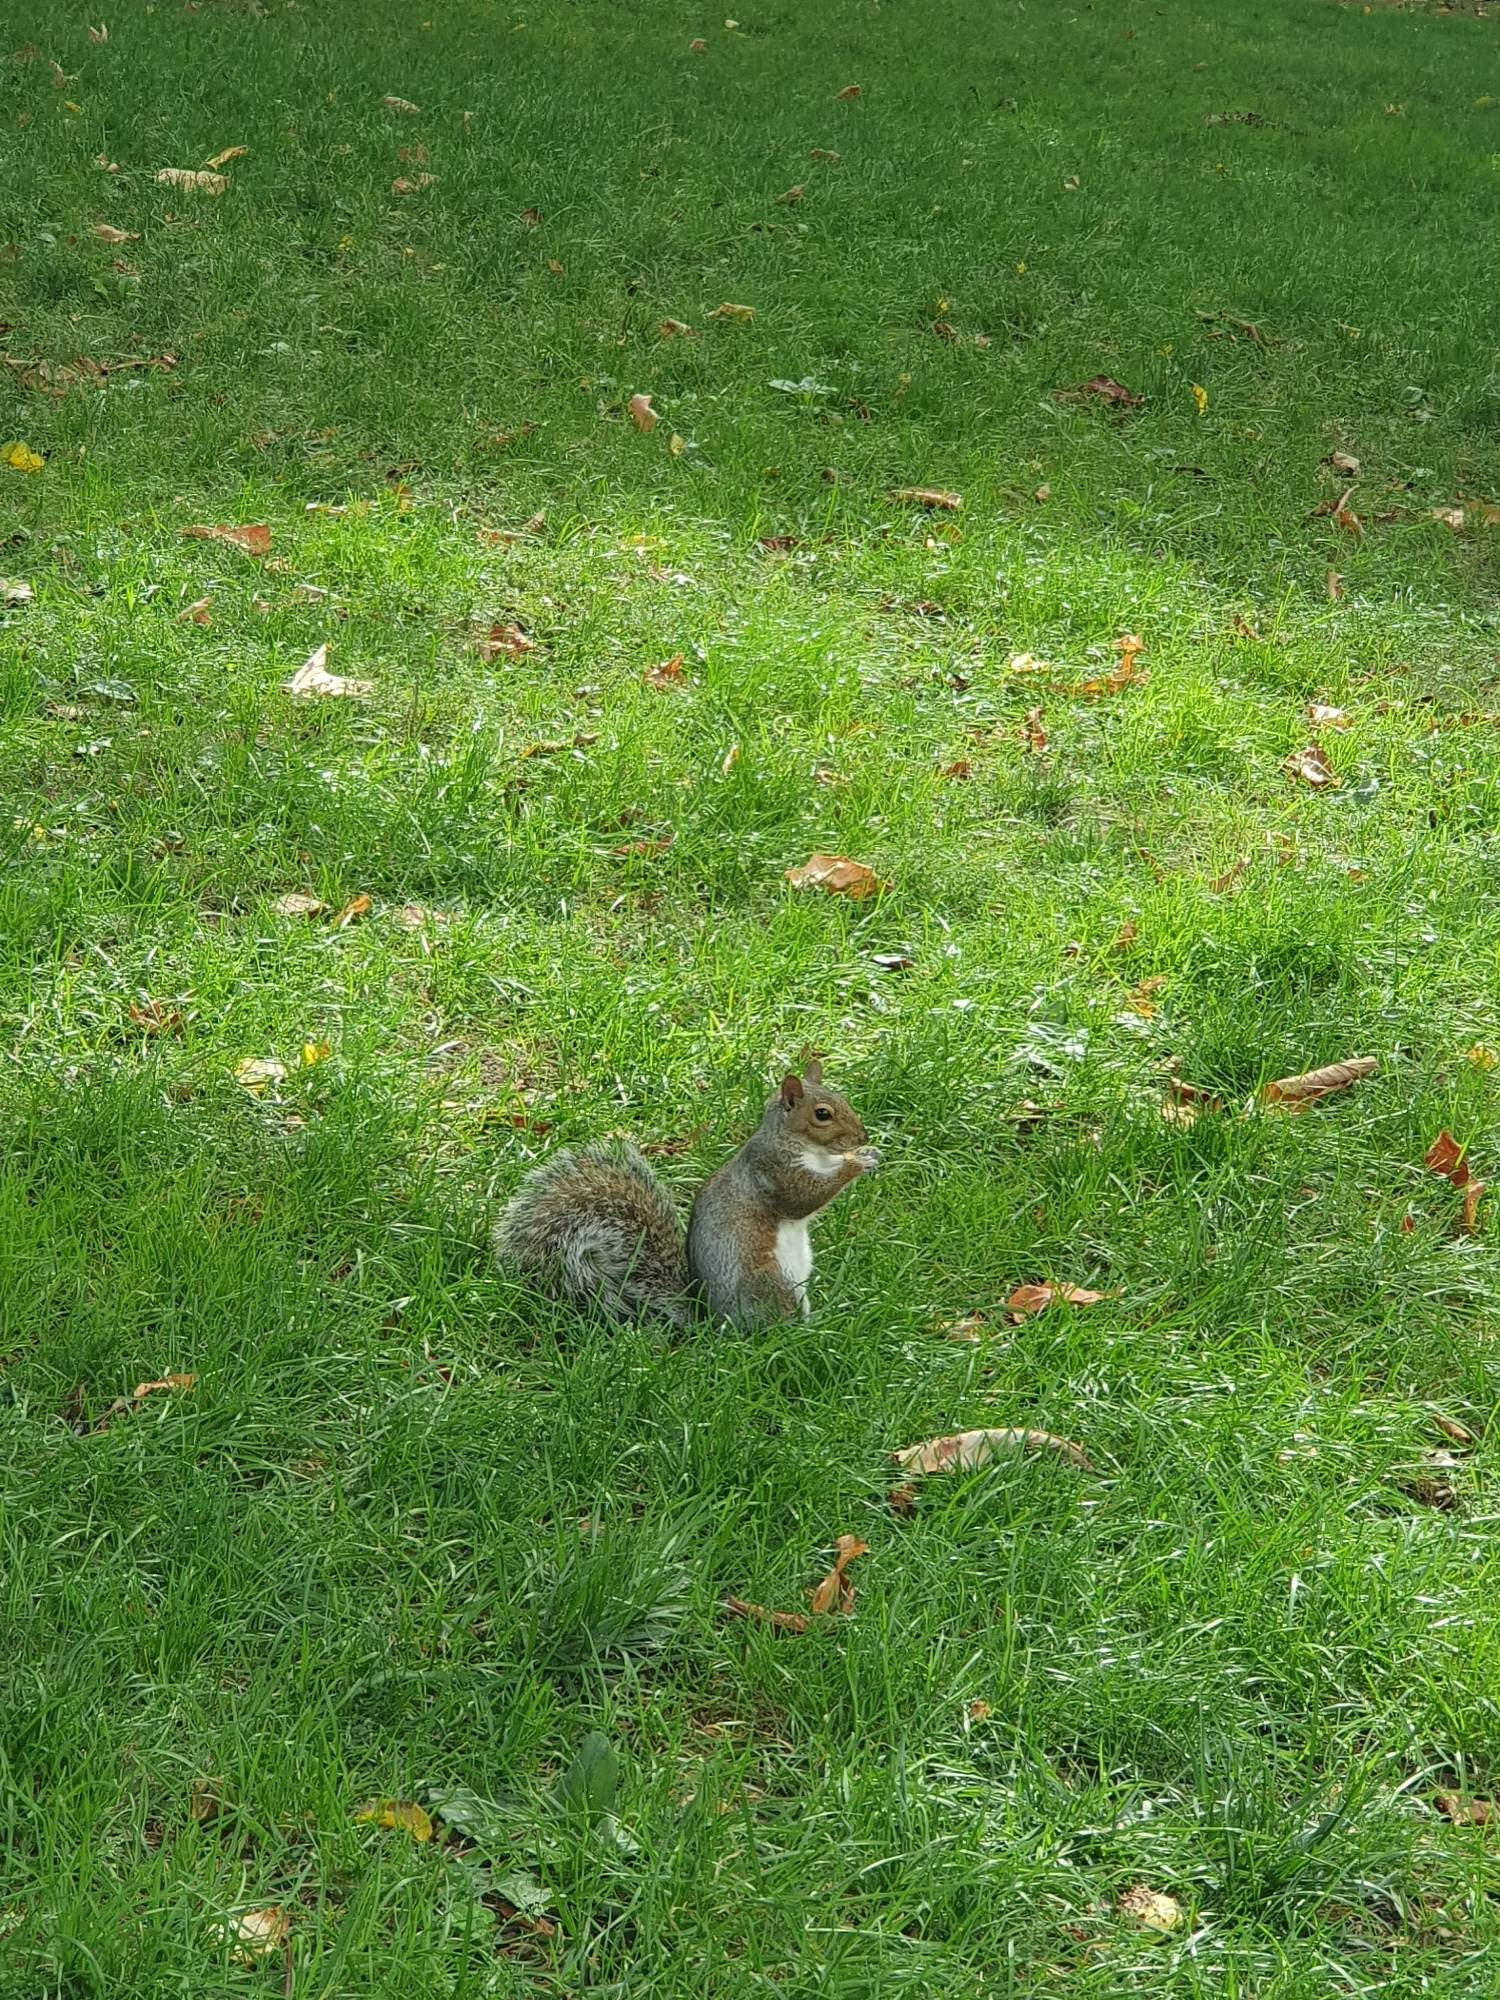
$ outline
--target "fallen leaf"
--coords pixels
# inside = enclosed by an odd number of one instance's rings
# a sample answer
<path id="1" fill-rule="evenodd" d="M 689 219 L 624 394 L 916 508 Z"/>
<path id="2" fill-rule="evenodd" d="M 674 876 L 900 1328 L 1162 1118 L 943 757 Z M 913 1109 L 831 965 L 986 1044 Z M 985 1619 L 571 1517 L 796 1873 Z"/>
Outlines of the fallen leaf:
<path id="1" fill-rule="evenodd" d="M 1470 1233 L 1476 1227 L 1479 1205 L 1487 1185 L 1473 1175 L 1467 1161 L 1466 1150 L 1445 1129 L 1425 1154 L 1425 1163 L 1429 1170 L 1446 1179 L 1463 1194 L 1460 1226 L 1462 1233 Z"/>
<path id="2" fill-rule="evenodd" d="M 225 1779 L 216 1775 L 194 1777 L 190 1788 L 189 1809 L 191 1818 L 197 1823 L 205 1823 L 214 1819 L 224 1806 Z"/>
<path id="3" fill-rule="evenodd" d="M 1360 461 L 1351 455 L 1343 452 L 1331 452 L 1321 462 L 1336 473 L 1349 478 L 1357 478 L 1361 469 Z"/>
<path id="4" fill-rule="evenodd" d="M 974 776 L 974 766 L 969 759 L 958 759 L 940 769 L 939 776 L 948 781 L 968 781 Z"/>
<path id="5" fill-rule="evenodd" d="M 407 930 L 421 930 L 433 926 L 446 926 L 451 920 L 448 913 L 412 903 L 400 907 L 394 914 L 396 923 Z"/>
<path id="6" fill-rule="evenodd" d="M 177 623 L 189 620 L 201 626 L 209 626 L 211 622 L 210 608 L 212 601 L 211 596 L 204 596 L 186 607 L 176 615 Z"/>
<path id="7" fill-rule="evenodd" d="M 1127 997 L 1124 1006 L 1129 1012 L 1144 1020 L 1153 1019 L 1157 1011 L 1154 996 L 1166 982 L 1165 975 L 1151 975 L 1138 982 Z"/>
<path id="8" fill-rule="evenodd" d="M 492 624 L 488 633 L 479 642 L 480 657 L 487 662 L 502 656 L 515 660 L 521 659 L 535 650 L 535 643 L 515 622 L 499 621 Z"/>
<path id="9" fill-rule="evenodd" d="M 954 512 L 962 510 L 963 502 L 961 495 L 949 490 L 924 487 L 908 487 L 891 490 L 888 496 L 894 503 L 916 505 L 927 509 Z"/>
<path id="10" fill-rule="evenodd" d="M 1500 1053 L 1481 1044 L 1474 1044 L 1464 1052 L 1464 1058 L 1473 1066 L 1484 1071 L 1493 1070 L 1500 1062 Z"/>
<path id="11" fill-rule="evenodd" d="M 29 474 L 41 472 L 45 465 L 46 460 L 23 441 L 13 441 L 0 448 L 0 460 L 18 472 Z"/>
<path id="12" fill-rule="evenodd" d="M 1236 613 L 1232 620 L 1231 629 L 1235 637 L 1255 643 L 1263 643 L 1261 634 L 1242 614 Z"/>
<path id="13" fill-rule="evenodd" d="M 318 1042 L 304 1042 L 300 1053 L 298 1067 L 305 1070 L 319 1065 L 331 1059 L 333 1052 L 331 1043 L 325 1040 Z"/>
<path id="14" fill-rule="evenodd" d="M 841 159 L 841 154 L 837 151 L 818 148 L 811 148 L 809 156 L 812 160 L 837 164 Z"/>
<path id="15" fill-rule="evenodd" d="M 1189 1129 L 1204 1113 L 1216 1113 L 1223 1110 L 1223 1102 L 1220 1096 L 1201 1087 L 1174 1077 L 1168 1080 L 1168 1097 L 1161 1107 L 1161 1115 L 1165 1121 Z"/>
<path id="16" fill-rule="evenodd" d="M 177 168 L 163 168 L 153 176 L 157 184 L 174 186 L 180 189 L 216 196 L 226 191 L 229 185 L 228 178 L 215 172 Z"/>
<path id="17" fill-rule="evenodd" d="M 663 692 L 682 683 L 685 677 L 682 663 L 683 657 L 680 652 L 647 670 L 643 677 L 645 684 Z"/>
<path id="18" fill-rule="evenodd" d="M 917 1489 L 913 1482 L 902 1482 L 892 1487 L 887 1496 L 887 1501 L 893 1513 L 903 1518 L 909 1518 L 917 1512 Z"/>
<path id="19" fill-rule="evenodd" d="M 410 101 L 398 96 L 387 96 L 382 100 L 386 108 L 396 113 L 404 115 L 419 115 L 419 107 Z"/>
<path id="20" fill-rule="evenodd" d="M 93 233 L 97 239 L 112 247 L 119 246 L 129 242 L 140 240 L 139 232 L 122 230 L 110 224 L 101 222 L 95 225 Z"/>
<path id="21" fill-rule="evenodd" d="M 1333 569 L 1329 569 L 1326 575 L 1326 593 L 1330 601 L 1339 601 L 1344 597 L 1343 580 L 1342 575 Z"/>
<path id="22" fill-rule="evenodd" d="M 244 526 L 223 525 L 191 526 L 181 530 L 182 538 L 204 540 L 227 544 L 253 557 L 268 554 L 271 544 L 271 530 L 266 524 L 252 524 Z"/>
<path id="23" fill-rule="evenodd" d="M 1496 1806 L 1491 1802 L 1483 1799 L 1464 1801 L 1460 1795 L 1446 1792 L 1434 1794 L 1434 1807 L 1455 1826 L 1483 1826 L 1490 1823 L 1496 1816 Z"/>
<path id="24" fill-rule="evenodd" d="M 535 207 L 529 207 L 521 211 L 518 219 L 524 226 L 533 228 L 539 226 L 542 220 L 541 211 Z"/>
<path id="25" fill-rule="evenodd" d="M 726 302 L 711 310 L 706 316 L 710 319 L 722 319 L 731 320 L 741 323 L 747 323 L 755 318 L 756 310 L 750 306 Z"/>
<path id="26" fill-rule="evenodd" d="M 311 918 L 325 913 L 328 907 L 323 901 L 309 894 L 298 892 L 289 892 L 276 899 L 272 906 L 276 913 L 283 916 Z"/>
<path id="27" fill-rule="evenodd" d="M 848 1615 L 853 1612 L 855 1592 L 847 1574 L 848 1565 L 868 1551 L 868 1544 L 851 1535 L 840 1535 L 836 1542 L 836 1559 L 833 1567 L 810 1594 L 812 1616 L 817 1617 L 836 1611 L 840 1615 Z"/>
<path id="28" fill-rule="evenodd" d="M 257 1094 L 265 1090 L 268 1085 L 286 1080 L 286 1065 L 276 1058 L 260 1058 L 256 1059 L 245 1059 L 235 1065 L 233 1075 L 247 1089 Z"/>
<path id="29" fill-rule="evenodd" d="M 1071 175 L 1064 178 L 1062 184 L 1064 191 L 1078 191 L 1081 185 L 1079 177 L 1075 175 Z"/>
<path id="30" fill-rule="evenodd" d="M 654 429 L 659 420 L 658 414 L 652 406 L 650 396 L 641 392 L 630 397 L 627 407 L 631 421 L 638 430 L 648 433 Z"/>
<path id="31" fill-rule="evenodd" d="M 1138 934 L 1138 926 L 1134 920 L 1128 920 L 1119 927 L 1110 942 L 1110 949 L 1114 951 L 1123 951 L 1136 941 Z"/>
<path id="32" fill-rule="evenodd" d="M 135 1413 L 149 1396 L 164 1392 L 189 1392 L 196 1386 L 196 1374 L 182 1373 L 137 1383 L 130 1395 L 117 1398 L 100 1414 L 93 1427 L 97 1431 L 104 1431 L 116 1416 Z"/>
<path id="33" fill-rule="evenodd" d="M 1096 1470 L 1081 1447 L 1073 1441 L 1036 1429 L 977 1429 L 932 1439 L 899 1450 L 891 1455 L 901 1470 L 921 1475 L 974 1470 L 1010 1452 L 1051 1452 L 1086 1471 Z"/>
<path id="34" fill-rule="evenodd" d="M 0 606 L 6 609 L 17 609 L 33 600 L 34 594 L 32 586 L 27 582 L 17 579 L 0 578 Z"/>
<path id="35" fill-rule="evenodd" d="M 243 1963 L 251 1963 L 256 1959 L 284 1946 L 288 1942 L 291 1926 L 290 1914 L 283 1909 L 273 1907 L 248 1912 L 234 1920 L 228 1934 L 237 1946 L 234 1957 Z"/>
<path id="36" fill-rule="evenodd" d="M 782 554 L 792 552 L 801 545 L 800 538 L 792 534 L 765 535 L 757 539 L 756 547 L 769 554 Z"/>
<path id="37" fill-rule="evenodd" d="M 1477 1441 L 1476 1434 L 1461 1422 L 1442 1413 L 1434 1413 L 1433 1420 L 1436 1426 L 1450 1439 L 1464 1448 L 1471 1448 Z"/>
<path id="38" fill-rule="evenodd" d="M 1090 1305 L 1100 1302 L 1105 1294 L 1066 1283 L 1058 1284 L 1043 1283 L 1020 1285 L 1005 1302 L 1012 1311 L 1023 1314 L 1038 1314 L 1057 1302 L 1079 1306 Z"/>
<path id="39" fill-rule="evenodd" d="M 865 865 L 846 858 L 815 852 L 806 863 L 787 869 L 785 879 L 795 888 L 819 887 L 831 894 L 843 894 L 854 900 L 862 900 L 877 895 L 890 886 Z"/>
<path id="40" fill-rule="evenodd" d="M 1209 402 L 1208 393 L 1204 387 L 1197 383 L 1192 383 L 1190 386 L 1195 405 L 1197 415 L 1202 416 L 1206 413 Z"/>
<path id="41" fill-rule="evenodd" d="M 97 44 L 108 43 L 108 33 L 107 24 L 101 22 L 97 28 L 86 24 L 88 37 L 91 42 Z"/>
<path id="42" fill-rule="evenodd" d="M 776 205 L 794 206 L 800 203 L 804 197 L 805 189 L 802 184 L 796 184 L 781 195 L 775 198 Z"/>
<path id="43" fill-rule="evenodd" d="M 1464 526 L 1465 517 L 1464 508 L 1456 506 L 1441 506 L 1432 509 L 1430 517 L 1436 522 L 1447 525 L 1456 530 Z"/>
<path id="44" fill-rule="evenodd" d="M 1212 893 L 1225 893 L 1236 885 L 1247 869 L 1248 863 L 1243 857 L 1234 861 L 1228 869 L 1208 882 L 1207 887 Z"/>
<path id="45" fill-rule="evenodd" d="M 1355 1058 L 1323 1066 L 1312 1071 L 1278 1079 L 1264 1085 L 1258 1095 L 1263 1103 L 1306 1104 L 1343 1089 L 1376 1073 L 1379 1067 L 1378 1058 Z"/>
<path id="46" fill-rule="evenodd" d="M 1101 375 L 1079 384 L 1054 390 L 1053 399 L 1060 402 L 1081 401 L 1093 398 L 1119 407 L 1136 407 L 1143 404 L 1144 397 L 1133 392 L 1113 378 Z"/>
<path id="47" fill-rule="evenodd" d="M 706 41 L 700 38 L 695 38 L 689 42 L 689 52 L 697 54 L 706 54 L 708 50 L 708 45 Z"/>
<path id="48" fill-rule="evenodd" d="M 1289 776 L 1303 781 L 1315 788 L 1338 787 L 1341 782 L 1330 765 L 1325 752 L 1320 745 L 1315 743 L 1291 754 L 1283 760 L 1281 768 Z"/>
<path id="49" fill-rule="evenodd" d="M 390 191 L 397 195 L 403 195 L 422 190 L 436 183 L 437 177 L 429 172 L 420 172 L 414 178 L 398 177 L 392 181 Z"/>
<path id="50" fill-rule="evenodd" d="M 320 645 L 284 686 L 286 692 L 297 698 L 344 697 L 357 698 L 373 694 L 373 683 L 332 674 L 327 671 L 327 643 Z"/>
<path id="51" fill-rule="evenodd" d="M 1444 1512 L 1457 1511 L 1459 1504 L 1459 1496 L 1451 1481 L 1436 1471 L 1425 1470 L 1393 1478 L 1392 1483 L 1398 1491 L 1419 1504 Z"/>
<path id="52" fill-rule="evenodd" d="M 663 338 L 697 338 L 694 329 L 686 322 L 673 318 L 666 318 L 659 324 L 659 332 Z"/>
<path id="53" fill-rule="evenodd" d="M 334 921 L 333 928 L 341 930 L 370 914 L 373 907 L 373 900 L 370 895 L 361 893 L 355 896 L 340 910 Z"/>
<path id="54" fill-rule="evenodd" d="M 431 1840 L 434 1829 L 431 1817 L 420 1804 L 390 1800 L 372 1800 L 359 1806 L 353 1814 L 354 1822 L 372 1824 L 384 1830 L 401 1830 L 407 1832 L 416 1843 L 425 1844 Z"/>
<path id="55" fill-rule="evenodd" d="M 804 1634 L 810 1629 L 810 1618 L 805 1614 L 775 1611 L 761 1605 L 727 1595 L 722 1601 L 724 1609 L 731 1615 L 770 1625 L 774 1630 L 795 1634 Z"/>
<path id="56" fill-rule="evenodd" d="M 207 169 L 219 169 L 234 160 L 245 156 L 249 149 L 243 145 L 235 145 L 227 148 L 203 163 Z"/>
<path id="57" fill-rule="evenodd" d="M 1337 729 L 1347 729 L 1350 725 L 1350 720 L 1346 712 L 1335 706 L 1310 701 L 1306 706 L 1304 711 L 1308 720 L 1318 727 Z"/>
<path id="58" fill-rule="evenodd" d="M 841 89 L 836 95 L 836 101 L 851 101 L 860 97 L 862 93 L 861 85 L 849 84 Z"/>
<path id="59" fill-rule="evenodd" d="M 1171 1932 L 1180 1925 L 1184 1914 L 1181 1905 L 1170 1896 L 1139 1884 L 1122 1894 L 1117 1905 L 1118 1912 L 1146 1928 L 1163 1933 Z"/>
<path id="60" fill-rule="evenodd" d="M 1023 723 L 1021 740 L 1024 748 L 1033 754 L 1042 754 L 1048 747 L 1048 737 L 1043 724 L 1043 715 L 1040 706 L 1029 710 Z"/>
<path id="61" fill-rule="evenodd" d="M 179 1010 L 162 1001 L 149 999 L 143 1002 L 131 1002 L 127 1011 L 131 1022 L 147 1035 L 181 1032 L 184 1024 L 183 1016 Z"/>

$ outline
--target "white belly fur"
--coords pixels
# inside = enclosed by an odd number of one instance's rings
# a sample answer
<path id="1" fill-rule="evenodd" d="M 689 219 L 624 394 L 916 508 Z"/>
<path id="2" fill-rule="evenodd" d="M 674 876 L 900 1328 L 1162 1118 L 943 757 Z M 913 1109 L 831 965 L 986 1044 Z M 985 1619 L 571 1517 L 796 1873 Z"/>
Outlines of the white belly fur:
<path id="1" fill-rule="evenodd" d="M 804 1316 L 810 1311 L 806 1291 L 812 1268 L 812 1247 L 807 1221 L 782 1221 L 777 1227 L 776 1250 L 777 1265 L 784 1282 L 794 1290 Z"/>

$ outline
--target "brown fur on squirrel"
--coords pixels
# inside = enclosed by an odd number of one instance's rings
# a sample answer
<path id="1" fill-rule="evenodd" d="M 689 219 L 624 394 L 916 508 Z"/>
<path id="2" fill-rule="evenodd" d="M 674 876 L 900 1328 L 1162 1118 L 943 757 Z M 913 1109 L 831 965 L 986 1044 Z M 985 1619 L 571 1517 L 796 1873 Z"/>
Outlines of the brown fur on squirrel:
<path id="1" fill-rule="evenodd" d="M 801 1075 L 788 1074 L 768 1103 L 758 1129 L 704 1185 L 694 1202 L 685 1246 L 678 1210 L 640 1153 L 633 1146 L 599 1143 L 556 1155 L 526 1176 L 492 1233 L 497 1257 L 550 1290 L 603 1308 L 616 1318 L 664 1317 L 679 1327 L 688 1324 L 695 1299 L 719 1317 L 750 1326 L 805 1314 L 813 1258 L 807 1223 L 850 1183 L 880 1163 L 860 1121 L 844 1098 L 823 1085 L 820 1064 L 809 1060 Z"/>

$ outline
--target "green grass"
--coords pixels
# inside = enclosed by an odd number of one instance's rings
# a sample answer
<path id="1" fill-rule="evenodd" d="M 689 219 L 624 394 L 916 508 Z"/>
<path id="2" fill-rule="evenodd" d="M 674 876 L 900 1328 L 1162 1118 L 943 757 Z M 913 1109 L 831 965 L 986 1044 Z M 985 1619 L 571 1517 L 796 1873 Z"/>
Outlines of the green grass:
<path id="1" fill-rule="evenodd" d="M 645 0 L 120 6 L 94 44 L 77 9 L 33 0 L 0 75 L 0 346 L 18 364 L 153 360 L 70 382 L 0 368 L 0 433 L 47 457 L 34 475 L 0 466 L 0 571 L 34 588 L 0 628 L 0 1992 L 6 2000 L 242 1994 L 755 1996 L 1492 1994 L 1500 1971 L 1493 1836 L 1441 1818 L 1432 1795 L 1500 1787 L 1492 1252 L 1421 1160 L 1445 1126 L 1500 1173 L 1493 1077 L 1467 1052 L 1500 1045 L 1497 698 L 1500 392 L 1491 246 L 1500 223 L 1500 87 L 1493 20 L 1259 0 L 1234 8 L 786 3 L 740 22 Z M 486 1219 L 547 1145 L 628 1127 L 685 1195 L 747 1130 L 770 1079 L 811 1042 L 888 1157 L 822 1224 L 813 1320 L 755 1341 L 613 1332 L 527 1295 L 490 1265 Z M 913 1519 L 887 1508 L 893 1448 L 978 1423 L 1040 1426 L 1080 1440 L 1099 1472 L 1032 1458 L 926 1486 Z M 796 1640 L 721 1618 L 725 1592 L 796 1609 L 845 1532 L 867 1539 L 854 1618 Z M 1264 1080 L 1361 1053 L 1380 1074 L 1297 1118 L 1235 1115 Z M 550 1796 L 591 1730 L 620 1752 L 619 1840 Z M 792 891 L 784 871 L 818 849 L 861 859 L 892 885 L 863 904 Z M 367 1797 L 432 1800 L 470 1792 L 427 1847 L 353 1819 Z M 1471 1427 L 1447 1512 L 1413 1498 L 1441 1413 Z M 1051 1277 L 1100 1289 L 1102 1304 L 1006 1324 L 1011 1288 Z M 221 1939 L 240 1911 L 289 1910 L 291 1945 L 246 1968 Z M 281 685 L 320 642 L 368 701 L 294 702 Z M 1159 1115 L 1171 1061 L 1230 1107 L 1184 1129 Z M 1161 1939 L 1115 1911 L 1137 1882 L 1175 1896 L 1185 1921 Z M 268 524 L 269 560 L 181 536 L 195 523 Z M 374 907 L 347 927 L 277 914 L 289 890 Z M 1356 455 L 1358 539 L 1329 517 L 1332 451 Z M 509 1921 L 485 1890 L 529 1869 L 548 1923 Z M 237 145 L 220 199 L 155 184 Z M 1102 373 L 1146 398 L 1122 413 L 1052 394 Z M 1318 736 L 1343 784 L 1314 792 L 1280 763 Z M 1088 698 L 1129 630 L 1150 680 Z M 197 1380 L 91 1429 L 114 1399 L 169 1371 Z M 518 620 L 535 650 L 486 662 L 474 636 Z M 959 491 L 956 517 L 890 501 L 913 484 Z M 290 1074 L 257 1096 L 233 1072 L 268 1056 Z M 992 1336 L 955 1345 L 939 1323 L 979 1309 Z M 659 692 L 643 674 L 680 652 L 687 679 Z"/>

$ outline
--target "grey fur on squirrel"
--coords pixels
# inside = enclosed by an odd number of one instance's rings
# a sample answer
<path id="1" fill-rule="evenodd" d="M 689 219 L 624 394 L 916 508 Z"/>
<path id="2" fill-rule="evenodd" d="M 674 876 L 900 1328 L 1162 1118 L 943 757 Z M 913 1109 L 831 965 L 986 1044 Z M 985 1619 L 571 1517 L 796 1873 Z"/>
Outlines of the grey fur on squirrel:
<path id="1" fill-rule="evenodd" d="M 546 1289 L 601 1308 L 617 1319 L 661 1318 L 686 1327 L 698 1301 L 715 1317 L 748 1326 L 805 1315 L 812 1258 L 808 1222 L 847 1186 L 880 1163 L 862 1124 L 843 1096 L 823 1086 L 820 1064 L 808 1061 L 801 1074 L 788 1074 L 770 1099 L 758 1128 L 700 1189 L 692 1208 L 686 1240 L 677 1208 L 641 1154 L 628 1143 L 601 1142 L 558 1154 L 527 1174 L 492 1232 L 496 1256 Z"/>

